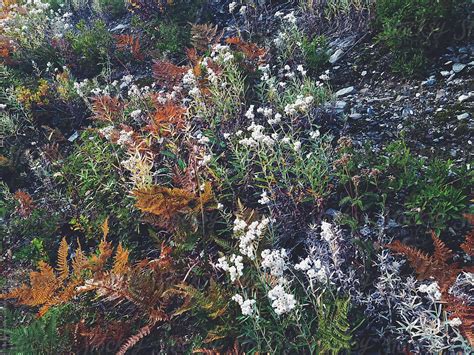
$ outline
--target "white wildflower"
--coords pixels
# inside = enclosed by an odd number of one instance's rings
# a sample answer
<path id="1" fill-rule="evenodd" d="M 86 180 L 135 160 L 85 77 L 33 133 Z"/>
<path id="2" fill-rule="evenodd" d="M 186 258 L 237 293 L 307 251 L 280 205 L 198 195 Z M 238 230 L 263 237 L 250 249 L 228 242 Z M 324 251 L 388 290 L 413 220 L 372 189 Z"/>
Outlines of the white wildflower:
<path id="1" fill-rule="evenodd" d="M 296 300 L 294 295 L 285 292 L 284 288 L 280 283 L 267 293 L 269 298 L 272 302 L 272 306 L 277 315 L 281 315 L 289 312 L 296 307 Z"/>

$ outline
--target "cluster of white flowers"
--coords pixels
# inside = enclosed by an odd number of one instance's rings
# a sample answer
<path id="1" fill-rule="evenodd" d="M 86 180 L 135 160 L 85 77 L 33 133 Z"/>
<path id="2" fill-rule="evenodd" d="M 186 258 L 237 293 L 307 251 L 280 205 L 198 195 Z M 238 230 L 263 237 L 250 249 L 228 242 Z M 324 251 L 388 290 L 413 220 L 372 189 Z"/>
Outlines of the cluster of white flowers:
<path id="1" fill-rule="evenodd" d="M 228 6 L 229 12 L 232 13 L 233 13 L 238 5 L 236 2 L 231 2 Z"/>
<path id="2" fill-rule="evenodd" d="M 320 258 L 315 261 L 309 257 L 307 257 L 294 266 L 295 269 L 306 273 L 307 277 L 311 280 L 315 279 L 321 282 L 326 282 L 328 278 L 328 274 L 322 265 Z"/>
<path id="3" fill-rule="evenodd" d="M 233 282 L 243 275 L 243 271 L 244 267 L 243 262 L 243 257 L 239 255 L 232 254 L 229 259 L 225 256 L 218 259 L 218 263 L 215 266 L 229 273 L 230 278 L 232 282 Z"/>
<path id="4" fill-rule="evenodd" d="M 424 293 L 426 293 L 430 299 L 433 303 L 439 301 L 441 298 L 441 293 L 437 282 L 435 281 L 428 285 L 424 284 L 423 284 L 418 287 L 418 291 Z"/>
<path id="5" fill-rule="evenodd" d="M 257 110 L 257 112 L 263 114 L 264 117 L 268 118 L 272 116 L 273 112 L 273 110 L 271 108 L 267 107 L 259 107 Z"/>
<path id="6" fill-rule="evenodd" d="M 142 113 L 142 110 L 138 109 L 133 111 L 130 114 L 131 118 L 135 120 L 139 118 Z"/>
<path id="7" fill-rule="evenodd" d="M 284 288 L 282 284 L 278 284 L 272 289 L 268 293 L 268 297 L 272 302 L 272 306 L 274 310 L 277 315 L 282 315 L 291 311 L 296 307 L 296 300 L 293 294 L 287 293 Z"/>
<path id="8" fill-rule="evenodd" d="M 233 60 L 234 56 L 231 51 L 229 46 L 225 45 L 218 44 L 213 47 L 213 50 L 211 54 L 211 58 L 216 62 L 222 64 L 226 63 Z"/>
<path id="9" fill-rule="evenodd" d="M 264 128 L 262 125 L 258 125 L 253 122 L 252 123 L 247 130 L 251 132 L 251 136 L 250 137 L 239 140 L 240 144 L 253 148 L 258 148 L 261 143 L 266 146 L 271 147 L 275 144 L 275 140 L 273 137 L 263 134 Z"/>
<path id="10" fill-rule="evenodd" d="M 234 222 L 234 226 L 233 230 L 234 234 L 239 240 L 239 249 L 241 253 L 246 256 L 253 260 L 256 256 L 256 245 L 263 235 L 268 226 L 270 222 L 270 218 L 264 218 L 260 221 L 254 221 L 249 225 L 243 220 L 237 217 Z"/>
<path id="11" fill-rule="evenodd" d="M 329 243 L 330 242 L 337 238 L 337 236 L 332 227 L 331 223 L 323 221 L 322 220 L 321 227 L 321 238 L 325 240 L 325 241 Z"/>
<path id="12" fill-rule="evenodd" d="M 271 200 L 270 200 L 266 191 L 263 191 L 260 196 L 261 197 L 258 201 L 260 204 L 265 205 L 271 202 Z"/>
<path id="13" fill-rule="evenodd" d="M 268 64 L 264 65 L 260 65 L 258 68 L 262 73 L 261 80 L 265 82 L 269 81 L 271 77 L 270 65 Z"/>
<path id="14" fill-rule="evenodd" d="M 279 278 L 283 276 L 284 272 L 288 267 L 287 263 L 288 255 L 287 251 L 285 249 L 275 250 L 266 249 L 262 251 L 261 256 L 262 258 L 261 265 L 263 269 L 270 269 L 270 274 L 274 276 Z"/>
<path id="15" fill-rule="evenodd" d="M 238 294 L 237 294 L 232 297 L 232 299 L 240 305 L 242 314 L 246 316 L 251 316 L 254 314 L 256 301 L 254 299 L 250 299 L 244 300 L 242 296 Z"/>
<path id="16" fill-rule="evenodd" d="M 302 95 L 298 95 L 297 98 L 293 104 L 287 104 L 284 109 L 285 113 L 288 115 L 295 115 L 299 112 L 307 112 L 311 106 L 314 100 L 314 97 L 310 95 L 305 97 Z"/>
<path id="17" fill-rule="evenodd" d="M 274 118 L 269 118 L 267 122 L 271 125 L 280 123 L 281 121 L 282 115 L 280 113 L 276 113 L 274 116 Z"/>
<path id="18" fill-rule="evenodd" d="M 103 135 L 105 139 L 110 140 L 111 140 L 113 135 L 116 131 L 113 125 L 108 125 L 110 126 L 106 126 L 100 129 L 99 130 L 99 134 Z"/>
<path id="19" fill-rule="evenodd" d="M 119 133 L 119 137 L 116 143 L 121 146 L 124 147 L 134 143 L 132 142 L 134 142 L 132 137 L 134 132 L 132 131 L 134 130 L 121 130 Z"/>
<path id="20" fill-rule="evenodd" d="M 283 19 L 289 23 L 295 25 L 297 20 L 294 14 L 294 11 L 291 12 L 286 15 L 284 17 L 283 15 Z"/>

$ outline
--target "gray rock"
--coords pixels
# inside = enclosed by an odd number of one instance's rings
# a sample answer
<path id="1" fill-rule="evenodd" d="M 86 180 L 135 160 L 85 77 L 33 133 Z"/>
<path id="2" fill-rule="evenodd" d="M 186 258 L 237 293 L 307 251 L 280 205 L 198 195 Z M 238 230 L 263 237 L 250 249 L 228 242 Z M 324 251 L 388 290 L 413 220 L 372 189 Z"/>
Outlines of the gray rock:
<path id="1" fill-rule="evenodd" d="M 449 71 L 441 71 L 440 74 L 444 77 L 445 77 L 449 76 L 451 72 Z"/>
<path id="2" fill-rule="evenodd" d="M 466 67 L 466 64 L 459 63 L 455 63 L 454 65 L 453 63 L 452 69 L 455 73 L 459 73 L 460 72 Z"/>
<path id="3" fill-rule="evenodd" d="M 363 116 L 359 113 L 353 113 L 348 116 L 352 119 L 355 119 L 356 120 L 361 118 Z"/>
<path id="4" fill-rule="evenodd" d="M 470 99 L 472 95 L 471 93 L 467 94 L 464 94 L 458 97 L 458 101 L 461 102 L 462 102 L 466 101 Z"/>
<path id="5" fill-rule="evenodd" d="M 344 112 L 347 107 L 347 102 L 343 101 L 336 101 L 335 105 L 334 106 L 336 110 L 336 111 L 340 112 Z"/>
<path id="6" fill-rule="evenodd" d="M 329 61 L 332 64 L 336 63 L 340 58 L 343 54 L 344 53 L 343 50 L 339 49 L 338 49 L 330 56 Z"/>
<path id="7" fill-rule="evenodd" d="M 348 87 L 341 89 L 335 93 L 336 98 L 337 97 L 340 97 L 348 95 L 354 93 L 356 91 L 354 87 L 353 86 L 349 86 L 351 87 Z"/>
<path id="8" fill-rule="evenodd" d="M 469 118 L 470 117 L 469 113 L 465 112 L 466 113 L 463 113 L 459 115 L 457 115 L 457 119 L 460 120 L 465 120 Z"/>

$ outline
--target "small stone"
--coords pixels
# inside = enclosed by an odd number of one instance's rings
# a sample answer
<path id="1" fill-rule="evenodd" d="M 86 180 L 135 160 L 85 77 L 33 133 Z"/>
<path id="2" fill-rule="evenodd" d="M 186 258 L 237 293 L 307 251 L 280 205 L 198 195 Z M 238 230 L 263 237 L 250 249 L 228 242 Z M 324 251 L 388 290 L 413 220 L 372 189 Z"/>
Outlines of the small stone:
<path id="1" fill-rule="evenodd" d="M 414 110 L 410 107 L 404 107 L 402 110 L 401 115 L 402 113 L 402 117 L 406 117 L 414 115 Z"/>
<path id="2" fill-rule="evenodd" d="M 453 63 L 452 69 L 455 73 L 459 73 L 460 72 L 466 67 L 466 64 L 459 63 L 455 63 L 454 65 Z"/>
<path id="3" fill-rule="evenodd" d="M 441 71 L 440 74 L 444 77 L 445 77 L 449 76 L 451 72 L 449 71 Z"/>
<path id="4" fill-rule="evenodd" d="M 340 112 L 344 112 L 347 106 L 347 102 L 343 101 L 336 101 L 335 106 L 336 111 Z"/>
<path id="5" fill-rule="evenodd" d="M 75 131 L 68 139 L 69 142 L 73 142 L 77 139 L 79 135 L 77 131 Z"/>
<path id="6" fill-rule="evenodd" d="M 471 94 L 464 94 L 460 96 L 459 95 L 458 100 L 459 102 L 463 102 L 469 100 L 471 98 Z"/>
<path id="7" fill-rule="evenodd" d="M 352 119 L 355 119 L 356 120 L 361 118 L 363 116 L 359 113 L 353 113 L 350 115 L 348 116 Z"/>
<path id="8" fill-rule="evenodd" d="M 338 61 L 344 52 L 340 49 L 338 49 L 330 56 L 329 61 L 332 65 L 333 64 Z"/>
<path id="9" fill-rule="evenodd" d="M 361 72 L 361 76 L 366 76 L 367 75 L 367 71 L 365 70 Z"/>
<path id="10" fill-rule="evenodd" d="M 465 120 L 469 118 L 470 117 L 469 113 L 465 112 L 467 113 L 463 113 L 459 115 L 457 115 L 457 119 L 460 120 Z"/>
<path id="11" fill-rule="evenodd" d="M 353 86 L 349 86 L 351 87 L 348 87 L 341 89 L 335 93 L 336 98 L 337 97 L 340 97 L 348 95 L 354 93 L 356 91 L 354 87 Z"/>

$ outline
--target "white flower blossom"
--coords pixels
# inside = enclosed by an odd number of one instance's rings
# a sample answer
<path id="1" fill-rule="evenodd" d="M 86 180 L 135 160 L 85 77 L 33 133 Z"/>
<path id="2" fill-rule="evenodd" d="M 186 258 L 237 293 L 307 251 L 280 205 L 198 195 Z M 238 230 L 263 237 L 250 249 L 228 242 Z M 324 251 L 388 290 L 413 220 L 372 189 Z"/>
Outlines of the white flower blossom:
<path id="1" fill-rule="evenodd" d="M 268 292 L 268 297 L 272 302 L 272 306 L 274 310 L 277 315 L 282 315 L 291 311 L 296 307 L 296 300 L 293 294 L 287 293 L 282 285 L 280 283 Z"/>

